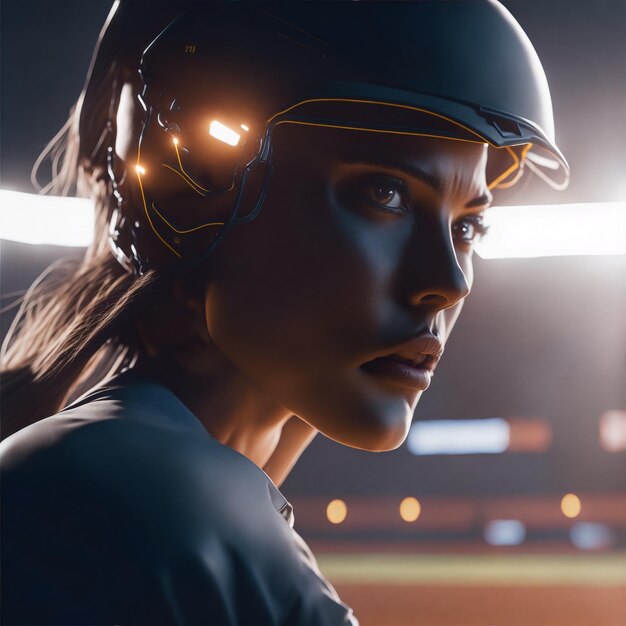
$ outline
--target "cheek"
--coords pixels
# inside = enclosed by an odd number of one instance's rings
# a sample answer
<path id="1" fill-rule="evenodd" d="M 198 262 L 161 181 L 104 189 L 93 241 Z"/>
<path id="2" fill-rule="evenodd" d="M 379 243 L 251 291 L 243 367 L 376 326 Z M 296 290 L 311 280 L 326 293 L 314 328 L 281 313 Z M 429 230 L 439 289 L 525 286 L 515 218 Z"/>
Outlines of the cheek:
<path id="1" fill-rule="evenodd" d="M 217 251 L 206 301 L 207 317 L 210 333 L 220 349 L 238 364 L 248 366 L 258 359 L 257 370 L 264 362 L 273 370 L 282 362 L 298 361 L 309 355 L 325 316 L 336 298 L 333 267 L 336 260 L 328 249 L 322 218 L 312 219 L 313 210 L 299 205 L 281 193 L 282 202 L 276 203 L 271 196 L 254 222 L 233 228 Z"/>
<path id="2" fill-rule="evenodd" d="M 212 290 L 213 319 L 221 307 L 234 332 L 235 323 L 242 325 L 244 334 L 252 341 L 275 342 L 273 352 L 286 358 L 311 357 L 324 351 L 329 358 L 347 354 L 363 341 L 363 335 L 378 324 L 390 305 L 388 294 L 390 277 L 398 261 L 396 252 L 403 246 L 389 233 L 379 232 L 361 218 L 341 208 L 321 184 L 312 183 L 294 188 L 279 181 L 271 191 L 265 206 L 254 222 L 233 229 L 223 243 L 222 258 Z"/>
<path id="3" fill-rule="evenodd" d="M 361 347 L 381 330 L 373 321 L 377 316 L 366 308 L 377 305 L 371 287 L 377 281 L 360 266 L 364 275 L 356 279 L 357 263 L 347 257 L 336 267 L 323 261 L 315 262 L 300 248 L 296 259 L 284 251 L 255 263 L 232 262 L 228 274 L 210 286 L 205 300 L 209 332 L 218 349 L 249 379 L 261 387 L 277 402 L 291 412 L 300 416 L 331 439 L 348 445 L 370 450 L 393 449 L 403 442 L 411 420 L 412 412 L 409 400 L 397 392 L 386 392 L 375 388 L 356 367 L 363 360 Z M 346 273 L 362 286 L 357 289 L 354 284 L 347 290 L 344 282 Z M 325 259 L 333 256 L 325 247 Z"/>

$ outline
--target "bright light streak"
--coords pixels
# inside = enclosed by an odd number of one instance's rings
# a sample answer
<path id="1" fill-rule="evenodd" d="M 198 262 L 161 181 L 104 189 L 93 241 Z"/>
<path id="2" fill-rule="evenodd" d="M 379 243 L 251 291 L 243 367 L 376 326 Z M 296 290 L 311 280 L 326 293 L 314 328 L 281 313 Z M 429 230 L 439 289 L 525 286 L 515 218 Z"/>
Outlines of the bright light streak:
<path id="1" fill-rule="evenodd" d="M 232 146 L 236 146 L 239 142 L 240 138 L 239 134 L 225 125 L 218 121 L 215 120 L 210 123 L 209 131 L 210 135 L 219 140 Z"/>
<path id="2" fill-rule="evenodd" d="M 327 518 L 331 523 L 335 524 L 339 524 L 343 522 L 347 516 L 347 508 L 346 503 L 342 500 L 338 499 L 334 499 L 328 504 L 326 512 Z"/>
<path id="3" fill-rule="evenodd" d="M 491 520 L 485 527 L 483 535 L 486 542 L 495 546 L 505 546 L 520 545 L 524 540 L 526 536 L 526 529 L 524 524 L 518 520 Z"/>
<path id="4" fill-rule="evenodd" d="M 615 538 L 612 529 L 605 524 L 592 522 L 577 522 L 572 527 L 570 531 L 570 539 L 573 544 L 580 549 L 588 550 L 599 549 L 606 549 L 612 547 Z"/>
<path id="5" fill-rule="evenodd" d="M 47 196 L 4 190 L 0 190 L 0 238 L 31 244 L 42 244 L 85 247 L 89 245 L 93 238 L 94 218 L 94 208 L 91 199 L 70 197 Z"/>
<path id="6" fill-rule="evenodd" d="M 416 521 L 419 517 L 421 513 L 421 506 L 420 501 L 413 497 L 407 497 L 402 500 L 400 507 L 400 515 L 403 520 L 407 522 L 412 522 Z"/>
<path id="7" fill-rule="evenodd" d="M 561 501 L 561 508 L 562 512 L 565 516 L 569 518 L 573 518 L 577 517 L 580 513 L 582 508 L 581 503 L 579 497 L 572 493 L 564 495 Z"/>
<path id="8" fill-rule="evenodd" d="M 600 442 L 602 447 L 609 452 L 620 452 L 626 450 L 626 411 L 622 410 L 610 410 L 602 414 L 600 418 Z"/>
<path id="9" fill-rule="evenodd" d="M 506 451 L 509 445 L 510 435 L 510 427 L 507 421 L 501 418 L 489 418 L 477 420 L 441 420 L 417 422 L 412 425 L 407 440 L 407 446 L 410 452 L 416 455 L 432 455 L 439 454 L 444 455 L 465 454 L 501 453 Z"/>
<path id="10" fill-rule="evenodd" d="M 144 169 L 141 165 L 137 164 L 135 167 L 137 173 L 144 175 L 146 172 L 145 167 Z"/>
<path id="11" fill-rule="evenodd" d="M 491 232 L 477 247 L 477 252 L 484 258 L 524 257 L 581 254 L 626 254 L 626 203 L 598 203 L 589 204 L 492 208 L 488 212 L 487 222 L 491 224 Z M 26 243 L 78 246 L 86 246 L 91 242 L 93 223 L 93 208 L 90 200 L 81 198 L 45 196 L 0 190 L 2 223 L 0 227 L 0 237 Z M 225 133 L 216 138 L 236 146 L 241 136 L 219 122 L 214 121 L 216 134 Z M 138 164 L 134 167 L 139 174 L 145 175 L 146 169 Z M 173 138 L 174 145 L 179 141 Z"/>
<path id="12" fill-rule="evenodd" d="M 249 131 L 249 127 L 245 124 L 241 124 L 240 127 L 245 131 Z"/>
<path id="13" fill-rule="evenodd" d="M 490 226 L 490 232 L 476 247 L 477 253 L 484 259 L 580 255 L 626 255 L 626 202 L 606 203 L 588 203 L 536 206 L 493 207 L 487 211 L 485 220 Z"/>
<path id="14" fill-rule="evenodd" d="M 178 138 L 174 137 L 173 140 L 174 145 L 178 145 L 179 143 L 179 142 Z"/>

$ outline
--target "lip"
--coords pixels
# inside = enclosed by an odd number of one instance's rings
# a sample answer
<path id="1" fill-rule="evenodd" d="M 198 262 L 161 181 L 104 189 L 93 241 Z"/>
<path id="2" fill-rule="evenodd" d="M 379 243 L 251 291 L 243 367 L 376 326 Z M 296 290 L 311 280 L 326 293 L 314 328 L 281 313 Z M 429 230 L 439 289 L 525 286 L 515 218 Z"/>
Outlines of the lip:
<path id="1" fill-rule="evenodd" d="M 430 385 L 435 368 L 443 353 L 443 346 L 440 340 L 430 333 L 424 333 L 403 344 L 392 353 L 374 359 L 362 365 L 361 369 L 373 377 L 399 387 L 425 391 Z"/>

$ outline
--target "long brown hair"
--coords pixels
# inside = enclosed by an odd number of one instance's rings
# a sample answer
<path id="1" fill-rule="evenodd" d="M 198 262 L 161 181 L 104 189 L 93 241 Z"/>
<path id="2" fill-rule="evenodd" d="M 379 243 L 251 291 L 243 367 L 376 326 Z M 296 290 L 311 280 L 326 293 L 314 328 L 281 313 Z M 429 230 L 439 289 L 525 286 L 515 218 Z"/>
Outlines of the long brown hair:
<path id="1" fill-rule="evenodd" d="M 100 376 L 113 372 L 132 361 L 140 346 L 133 322 L 139 312 L 162 287 L 163 277 L 153 270 L 137 278 L 121 266 L 111 252 L 108 242 L 108 224 L 116 203 L 106 161 L 106 148 L 115 138 L 115 114 L 126 67 L 136 65 L 146 40 L 134 33 L 129 37 L 128 20 L 119 18 L 111 25 L 115 10 L 111 11 L 93 58 L 85 87 L 67 122 L 52 140 L 34 165 L 34 174 L 43 162 L 50 159 L 53 179 L 40 191 L 62 195 L 73 194 L 90 197 L 94 203 L 96 216 L 93 242 L 80 260 L 64 259 L 48 267 L 36 280 L 21 299 L 21 304 L 2 347 L 2 366 L 0 370 L 2 389 L 2 437 L 6 437 L 20 429 L 60 410 L 74 390 L 96 373 Z"/>
<path id="2" fill-rule="evenodd" d="M 70 127 L 68 135 L 60 139 L 67 143 L 64 165 L 65 170 L 48 189 L 54 193 L 61 185 L 69 188 L 73 169 L 78 187 L 87 185 L 95 205 L 96 219 L 93 242 L 80 260 L 64 259 L 51 265 L 34 282 L 23 297 L 19 309 L 2 347 L 2 436 L 6 437 L 21 428 L 59 410 L 74 387 L 95 371 L 108 367 L 111 372 L 132 359 L 137 343 L 132 331 L 131 319 L 154 288 L 157 276 L 153 271 L 137 279 L 118 263 L 108 247 L 108 221 L 114 201 L 109 182 L 100 175 L 99 166 L 77 168 L 74 145 L 78 142 Z"/>

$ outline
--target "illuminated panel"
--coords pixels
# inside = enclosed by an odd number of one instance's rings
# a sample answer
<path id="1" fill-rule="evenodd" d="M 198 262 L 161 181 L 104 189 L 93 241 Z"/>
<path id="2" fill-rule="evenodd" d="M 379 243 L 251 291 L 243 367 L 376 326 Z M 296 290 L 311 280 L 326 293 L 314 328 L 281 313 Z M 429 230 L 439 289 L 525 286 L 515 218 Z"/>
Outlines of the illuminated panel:
<path id="1" fill-rule="evenodd" d="M 400 507 L 400 515 L 403 520 L 407 522 L 412 522 L 416 521 L 419 517 L 421 513 L 421 506 L 420 501 L 413 497 L 407 497 L 402 500 Z"/>
<path id="2" fill-rule="evenodd" d="M 605 524 L 593 522 L 576 522 L 570 530 L 570 540 L 577 548 L 585 550 L 599 550 L 611 548 L 615 540 L 614 534 L 611 528 Z"/>
<path id="3" fill-rule="evenodd" d="M 575 204 L 493 207 L 486 212 L 486 223 L 490 225 L 489 234 L 476 245 L 476 251 L 484 259 L 579 255 L 626 255 L 626 202 L 607 203 L 579 203 Z"/>
<path id="4" fill-rule="evenodd" d="M 209 132 L 211 136 L 231 146 L 236 146 L 239 142 L 241 136 L 236 132 L 227 126 L 216 120 L 215 120 L 210 123 Z"/>
<path id="5" fill-rule="evenodd" d="M 85 247 L 92 241 L 94 225 L 94 207 L 91 199 L 69 197 L 47 196 L 0 190 L 0 238 L 31 244 L 42 244 Z"/>
<path id="6" fill-rule="evenodd" d="M 501 418 L 490 418 L 477 420 L 442 420 L 417 422 L 412 425 L 407 439 L 407 446 L 410 452 L 416 455 L 498 453 L 506 451 L 509 445 L 510 435 L 510 428 L 508 422 Z"/>
<path id="7" fill-rule="evenodd" d="M 526 529 L 524 524 L 520 520 L 493 520 L 486 524 L 483 535 L 486 542 L 495 546 L 507 546 L 520 545 L 524 540 L 526 536 Z"/>
<path id="8" fill-rule="evenodd" d="M 334 524 L 340 524 L 346 519 L 347 515 L 347 507 L 344 501 L 339 499 L 333 499 L 327 506 L 326 513 L 328 521 Z"/>
<path id="9" fill-rule="evenodd" d="M 580 513 L 582 508 L 581 502 L 579 497 L 572 493 L 564 495 L 561 501 L 561 510 L 564 515 L 569 518 L 573 518 L 577 517 Z"/>
<path id="10" fill-rule="evenodd" d="M 510 440 L 507 452 L 534 452 L 536 453 L 548 451 L 552 442 L 552 430 L 551 425 L 547 420 L 540 418 L 506 418 L 510 428 Z"/>
<path id="11" fill-rule="evenodd" d="M 620 410 L 611 410 L 602 414 L 600 418 L 600 442 L 602 447 L 609 452 L 620 452 L 626 450 L 626 411 Z"/>

